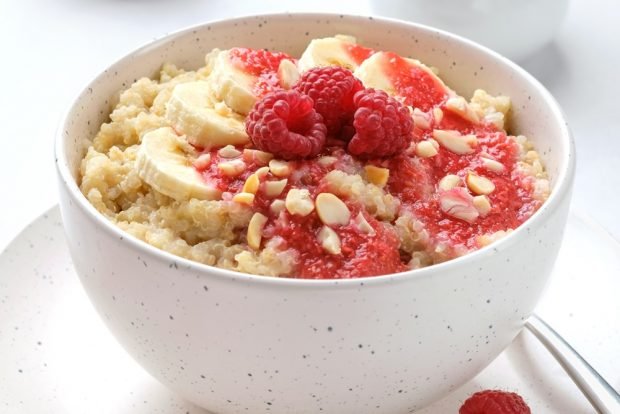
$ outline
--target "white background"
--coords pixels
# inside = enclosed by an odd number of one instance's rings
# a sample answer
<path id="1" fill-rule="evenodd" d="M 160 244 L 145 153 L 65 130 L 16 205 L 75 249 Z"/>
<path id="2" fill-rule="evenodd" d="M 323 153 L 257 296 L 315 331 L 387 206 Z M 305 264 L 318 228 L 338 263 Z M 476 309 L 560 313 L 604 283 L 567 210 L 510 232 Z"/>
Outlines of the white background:
<path id="1" fill-rule="evenodd" d="M 86 83 L 113 61 L 144 43 L 171 31 L 208 20 L 259 12 L 288 11 L 323 11 L 367 14 L 370 9 L 366 1 L 330 0 L 295 1 L 153 0 L 0 0 L 0 81 L 0 187 L 2 203 L 0 209 L 0 250 L 25 226 L 57 201 L 56 180 L 52 154 L 54 133 L 62 113 L 71 100 Z M 617 217 L 620 210 L 620 87 L 618 82 L 620 25 L 620 2 L 613 0 L 573 0 L 566 20 L 554 41 L 521 64 L 549 88 L 564 109 L 576 139 L 578 152 L 578 168 L 573 207 L 590 215 L 618 240 L 620 236 L 620 222 Z M 528 29 L 515 22 L 515 32 Z"/>

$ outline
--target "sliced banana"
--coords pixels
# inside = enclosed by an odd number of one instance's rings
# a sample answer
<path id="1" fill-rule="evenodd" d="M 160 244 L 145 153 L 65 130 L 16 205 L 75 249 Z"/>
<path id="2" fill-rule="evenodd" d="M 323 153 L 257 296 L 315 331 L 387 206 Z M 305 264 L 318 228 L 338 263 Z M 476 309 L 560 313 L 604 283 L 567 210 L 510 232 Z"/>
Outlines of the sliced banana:
<path id="1" fill-rule="evenodd" d="M 171 96 L 166 105 L 165 117 L 178 132 L 187 136 L 188 140 L 191 144 L 205 148 L 244 144 L 250 139 L 245 131 L 244 117 L 234 112 L 223 103 L 216 101 L 210 82 L 204 81 L 195 81 L 178 84 L 173 90 Z"/>
<path id="2" fill-rule="evenodd" d="M 411 67 L 412 71 L 420 70 L 426 73 L 433 81 L 435 87 L 441 90 L 446 96 L 455 96 L 456 94 L 427 66 L 415 59 L 401 57 L 391 52 L 377 52 L 362 62 L 360 66 L 355 70 L 354 75 L 361 80 L 365 87 L 370 88 L 380 89 L 393 96 L 407 97 L 399 94 L 395 82 L 397 79 L 401 86 L 410 86 L 406 84 L 409 79 L 391 75 L 391 73 L 398 74 L 403 72 L 402 62 Z M 417 86 L 413 84 L 411 86 Z"/>
<path id="3" fill-rule="evenodd" d="M 213 67 L 209 78 L 213 87 L 216 98 L 224 102 L 232 109 L 240 114 L 247 115 L 251 110 L 257 98 L 253 90 L 257 77 L 246 72 L 232 64 L 229 50 L 223 50 L 211 58 Z"/>
<path id="4" fill-rule="evenodd" d="M 377 52 L 364 61 L 354 72 L 354 75 L 361 80 L 365 87 L 370 87 L 383 90 L 392 96 L 396 94 L 396 91 L 393 84 L 386 71 L 386 63 L 385 65 L 386 55 L 382 52 Z"/>
<path id="5" fill-rule="evenodd" d="M 220 198 L 221 192 L 206 183 L 192 165 L 186 154 L 182 149 L 180 139 L 175 133 L 173 129 L 168 127 L 164 127 L 149 132 L 144 135 L 137 153 L 136 168 L 140 177 L 154 189 L 176 200 L 185 200 L 193 198 L 212 200 Z"/>
<path id="6" fill-rule="evenodd" d="M 298 67 L 301 73 L 318 66 L 332 66 L 334 65 L 344 67 L 353 71 L 359 66 L 358 62 L 353 55 L 349 52 L 349 48 L 356 45 L 356 38 L 349 36 L 338 36 L 312 40 L 307 47 L 301 56 L 298 62 Z"/>

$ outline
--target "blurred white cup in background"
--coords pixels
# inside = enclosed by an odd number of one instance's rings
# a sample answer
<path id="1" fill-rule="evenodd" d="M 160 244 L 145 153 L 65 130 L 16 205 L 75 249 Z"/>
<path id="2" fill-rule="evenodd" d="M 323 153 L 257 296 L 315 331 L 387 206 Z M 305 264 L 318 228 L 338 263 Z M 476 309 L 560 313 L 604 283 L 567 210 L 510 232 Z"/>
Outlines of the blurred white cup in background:
<path id="1" fill-rule="evenodd" d="M 496 51 L 513 60 L 522 60 L 551 41 L 564 19 L 568 10 L 569 0 L 370 0 L 371 9 L 375 14 L 424 24 L 455 33 L 480 43 Z"/>

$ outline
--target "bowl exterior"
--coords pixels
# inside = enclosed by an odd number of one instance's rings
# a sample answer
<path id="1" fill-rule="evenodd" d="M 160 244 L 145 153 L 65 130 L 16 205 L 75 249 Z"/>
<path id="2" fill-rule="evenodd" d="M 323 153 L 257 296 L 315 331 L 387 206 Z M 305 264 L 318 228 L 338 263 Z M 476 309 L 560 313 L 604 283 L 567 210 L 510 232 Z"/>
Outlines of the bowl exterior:
<path id="1" fill-rule="evenodd" d="M 106 324 L 122 345 L 152 375 L 193 402 L 216 413 L 252 412 L 309 413 L 411 412 L 435 400 L 469 380 L 501 352 L 519 332 L 542 293 L 558 251 L 568 211 L 573 166 L 571 145 L 562 119 L 547 92 L 504 59 L 474 45 L 424 27 L 361 17 L 317 15 L 283 15 L 248 18 L 204 25 L 165 38 L 121 60 L 92 82 L 71 107 L 57 139 L 61 210 L 74 265 L 88 295 Z M 408 273 L 364 279 L 320 281 L 284 280 L 239 274 L 196 264 L 155 249 L 115 228 L 86 201 L 77 188 L 75 177 L 84 148 L 83 138 L 93 136 L 109 110 L 107 101 L 135 76 L 151 76 L 162 61 L 173 61 L 182 66 L 199 66 L 209 48 L 238 45 L 284 49 L 298 54 L 310 37 L 324 36 L 344 32 L 359 36 L 365 44 L 385 48 L 394 44 L 398 52 L 414 55 L 445 71 L 448 84 L 469 85 L 479 77 L 481 61 L 489 73 L 476 86 L 510 94 L 518 103 L 534 99 L 536 103 L 515 114 L 515 122 L 524 133 L 546 131 L 537 144 L 548 162 L 555 193 L 534 218 L 500 242 L 458 260 Z M 451 61 L 463 66 L 461 73 L 452 67 Z M 273 33 L 290 33 L 285 37 L 275 37 Z M 459 92 L 471 93 L 470 85 Z M 442 51 L 451 51 L 448 61 Z"/>

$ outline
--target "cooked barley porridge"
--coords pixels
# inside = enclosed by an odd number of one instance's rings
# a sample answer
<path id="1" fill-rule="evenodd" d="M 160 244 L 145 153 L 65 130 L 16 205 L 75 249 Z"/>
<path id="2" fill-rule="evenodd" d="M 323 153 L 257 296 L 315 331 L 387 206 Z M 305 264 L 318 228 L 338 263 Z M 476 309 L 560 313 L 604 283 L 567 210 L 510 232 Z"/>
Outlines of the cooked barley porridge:
<path id="1" fill-rule="evenodd" d="M 530 217 L 549 195 L 549 183 L 539 156 L 526 137 L 509 135 L 503 128 L 511 109 L 509 96 L 494 96 L 477 89 L 469 101 L 454 93 L 433 70 L 417 60 L 366 48 L 347 35 L 313 40 L 298 59 L 279 52 L 241 48 L 214 50 L 206 56 L 206 65 L 193 72 L 164 64 L 158 79 L 141 78 L 120 94 L 120 100 L 93 140 L 80 166 L 80 189 L 94 207 L 123 230 L 158 248 L 201 263 L 253 274 L 305 278 L 345 278 L 386 274 L 424 267 L 461 256 L 503 237 Z"/>

